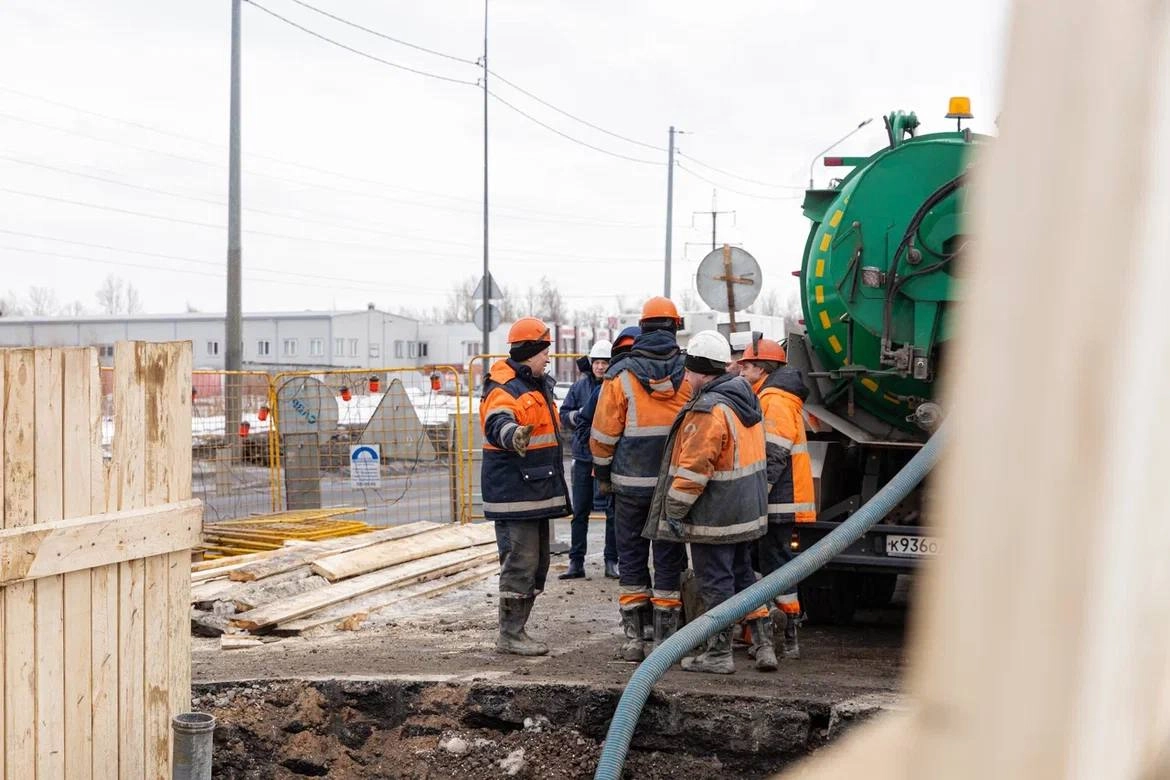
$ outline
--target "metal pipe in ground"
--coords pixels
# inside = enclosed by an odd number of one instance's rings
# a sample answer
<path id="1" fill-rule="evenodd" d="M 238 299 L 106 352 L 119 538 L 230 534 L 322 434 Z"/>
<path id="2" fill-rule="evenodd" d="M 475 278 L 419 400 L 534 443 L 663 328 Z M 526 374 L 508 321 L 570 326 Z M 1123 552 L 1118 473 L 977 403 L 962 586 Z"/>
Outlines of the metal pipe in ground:
<path id="1" fill-rule="evenodd" d="M 204 713 L 191 712 L 178 715 L 172 719 L 173 743 L 172 780 L 212 780 L 212 771 L 213 736 L 216 723 L 214 716 Z"/>

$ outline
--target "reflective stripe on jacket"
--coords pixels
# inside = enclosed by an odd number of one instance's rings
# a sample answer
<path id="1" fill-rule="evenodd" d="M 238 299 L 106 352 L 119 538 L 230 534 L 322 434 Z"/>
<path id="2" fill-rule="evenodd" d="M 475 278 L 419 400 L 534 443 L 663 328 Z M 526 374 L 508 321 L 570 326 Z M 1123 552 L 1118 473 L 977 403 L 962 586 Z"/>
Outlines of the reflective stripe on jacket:
<path id="1" fill-rule="evenodd" d="M 756 383 L 753 389 L 758 393 L 763 413 L 768 457 L 768 481 L 772 486 L 769 495 L 769 521 L 775 523 L 812 522 L 816 520 L 815 492 L 803 413 L 802 389 L 804 384 L 796 370 L 783 367 Z"/>
<path id="2" fill-rule="evenodd" d="M 484 514 L 487 519 L 525 519 L 542 520 L 571 514 L 568 489 L 564 476 L 563 459 L 550 378 L 533 376 L 527 367 L 509 360 L 500 360 L 491 367 L 480 408 L 481 426 L 484 436 L 481 482 Z M 520 456 L 510 446 L 517 427 L 534 425 L 526 456 Z"/>
<path id="3" fill-rule="evenodd" d="M 758 539 L 765 532 L 767 524 L 767 493 L 765 440 L 758 402 L 746 380 L 725 374 L 707 385 L 683 410 L 671 428 L 667 442 L 668 457 L 664 458 L 644 535 L 654 538 L 695 543 L 728 544 Z M 674 534 L 667 522 L 668 503 L 678 506 L 678 502 L 689 506 L 689 512 L 681 519 L 682 535 Z"/>
<path id="4" fill-rule="evenodd" d="M 614 492 L 630 495 L 649 496 L 653 494 L 670 426 L 690 396 L 689 386 L 682 382 L 682 358 L 676 347 L 662 358 L 638 354 L 636 340 L 634 353 L 612 366 L 602 385 L 593 419 L 590 442 L 595 474 L 598 480 L 611 482 Z M 667 334 L 651 333 L 638 338 L 661 337 Z"/>

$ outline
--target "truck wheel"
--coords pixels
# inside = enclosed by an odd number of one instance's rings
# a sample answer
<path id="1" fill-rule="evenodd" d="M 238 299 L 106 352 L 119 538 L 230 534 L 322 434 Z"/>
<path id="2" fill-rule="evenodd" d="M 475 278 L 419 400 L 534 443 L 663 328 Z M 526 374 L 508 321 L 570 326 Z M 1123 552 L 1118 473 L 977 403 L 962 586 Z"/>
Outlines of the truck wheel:
<path id="1" fill-rule="evenodd" d="M 893 598 L 897 583 L 897 574 L 880 574 L 858 574 L 857 605 L 862 608 L 879 608 L 887 606 Z"/>
<path id="2" fill-rule="evenodd" d="M 857 604 L 857 585 L 856 578 L 851 572 L 837 572 L 815 575 L 801 584 L 799 594 L 802 607 L 810 623 L 824 625 L 849 625 L 852 621 Z"/>

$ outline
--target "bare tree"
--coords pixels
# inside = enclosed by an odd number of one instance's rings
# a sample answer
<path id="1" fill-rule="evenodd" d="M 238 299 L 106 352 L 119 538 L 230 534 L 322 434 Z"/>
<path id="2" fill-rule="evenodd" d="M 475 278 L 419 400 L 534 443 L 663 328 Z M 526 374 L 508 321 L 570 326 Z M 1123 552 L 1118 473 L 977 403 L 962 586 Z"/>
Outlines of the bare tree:
<path id="1" fill-rule="evenodd" d="M 16 293 L 10 291 L 0 298 L 0 317 L 23 316 L 27 314 L 27 308 L 24 303 Z"/>
<path id="2" fill-rule="evenodd" d="M 775 288 L 762 292 L 752 306 L 748 308 L 748 312 L 768 316 L 784 316 L 787 312 L 787 306 L 781 303 L 779 296 Z"/>
<path id="3" fill-rule="evenodd" d="M 120 277 L 111 274 L 107 276 L 102 285 L 96 293 L 99 309 L 102 313 L 110 315 L 125 314 L 133 314 L 141 312 L 142 308 L 140 296 L 133 284 Z"/>
<path id="4" fill-rule="evenodd" d="M 28 306 L 30 314 L 34 316 L 51 316 L 57 314 L 59 307 L 55 293 L 51 288 L 38 286 L 31 286 L 28 292 Z"/>
<path id="5" fill-rule="evenodd" d="M 89 312 L 80 300 L 75 300 L 68 304 L 61 309 L 61 314 L 65 316 L 74 317 L 80 317 L 85 315 Z"/>
<path id="6" fill-rule="evenodd" d="M 683 289 L 678 295 L 676 300 L 681 311 L 690 311 L 690 312 L 707 310 L 709 308 L 700 299 L 694 289 L 688 286 Z"/>
<path id="7" fill-rule="evenodd" d="M 562 295 L 549 278 L 545 276 L 540 279 L 539 300 L 539 306 L 540 316 L 549 321 L 558 323 L 563 322 L 567 313 L 565 309 Z"/>

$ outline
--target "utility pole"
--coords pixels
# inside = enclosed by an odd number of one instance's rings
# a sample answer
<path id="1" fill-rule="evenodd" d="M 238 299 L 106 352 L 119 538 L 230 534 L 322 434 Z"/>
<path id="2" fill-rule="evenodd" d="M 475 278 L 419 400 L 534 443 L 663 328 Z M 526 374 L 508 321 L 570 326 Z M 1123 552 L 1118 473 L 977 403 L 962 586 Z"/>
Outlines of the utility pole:
<path id="1" fill-rule="evenodd" d="M 243 341 L 242 330 L 241 238 L 240 79 L 240 40 L 241 0 L 232 0 L 231 36 L 228 221 L 227 274 L 225 340 L 225 368 L 227 372 L 225 384 L 225 439 L 233 443 L 233 449 L 240 446 L 238 437 L 233 435 L 242 417 L 239 377 L 233 373 L 241 370 Z"/>
<path id="2" fill-rule="evenodd" d="M 676 130 L 673 125 L 669 129 L 668 156 L 667 200 L 664 278 L 664 296 L 669 298 L 671 294 L 672 235 L 673 201 L 673 174 Z"/>
<path id="3" fill-rule="evenodd" d="M 710 211 L 703 211 L 693 212 L 692 219 L 697 216 L 701 215 L 710 216 L 712 221 L 711 228 L 711 251 L 717 250 L 717 221 L 719 216 L 724 215 L 730 215 L 734 218 L 736 211 L 718 211 L 716 207 L 716 201 L 717 195 L 715 190 L 712 191 L 712 207 Z"/>
<path id="4" fill-rule="evenodd" d="M 482 354 L 490 354 L 491 309 L 490 304 L 491 287 L 489 265 L 489 169 L 488 146 L 488 0 L 484 0 L 484 44 L 482 60 L 483 112 L 483 164 L 484 168 L 483 201 L 483 293 L 482 301 L 483 316 Z M 483 379 L 486 381 L 490 359 L 485 358 L 483 362 Z"/>

